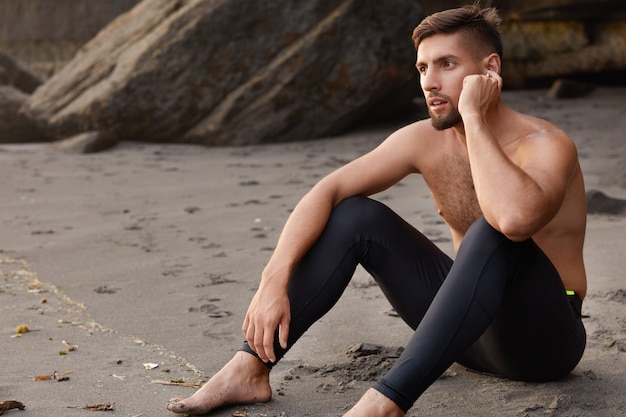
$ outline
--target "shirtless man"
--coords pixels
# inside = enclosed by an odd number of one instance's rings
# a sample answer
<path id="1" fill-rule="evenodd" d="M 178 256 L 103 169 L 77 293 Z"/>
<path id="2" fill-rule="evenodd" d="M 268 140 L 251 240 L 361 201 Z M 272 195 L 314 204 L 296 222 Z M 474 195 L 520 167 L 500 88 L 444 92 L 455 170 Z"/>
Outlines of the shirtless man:
<path id="1" fill-rule="evenodd" d="M 414 31 L 418 71 L 431 118 L 408 125 L 389 136 L 379 147 L 323 178 L 299 202 L 287 222 L 242 324 L 247 343 L 222 369 L 191 397 L 171 399 L 166 408 L 177 413 L 202 414 L 226 404 L 268 401 L 271 396 L 269 370 L 308 328 L 335 304 L 359 263 L 370 272 L 400 316 L 415 332 L 400 358 L 384 378 L 375 384 L 344 417 L 403 416 L 416 400 L 454 361 L 475 370 L 517 380 L 536 381 L 556 380 L 568 374 L 578 363 L 585 348 L 585 331 L 580 318 L 580 308 L 587 289 L 582 252 L 586 222 L 584 185 L 575 145 L 563 131 L 543 120 L 518 113 L 501 102 L 501 67 L 502 45 L 497 26 L 501 23 L 496 11 L 474 5 L 438 13 L 426 18 Z M 384 205 L 368 198 L 416 172 L 422 175 L 430 189 L 440 215 L 450 228 L 456 255 L 454 261 Z"/>

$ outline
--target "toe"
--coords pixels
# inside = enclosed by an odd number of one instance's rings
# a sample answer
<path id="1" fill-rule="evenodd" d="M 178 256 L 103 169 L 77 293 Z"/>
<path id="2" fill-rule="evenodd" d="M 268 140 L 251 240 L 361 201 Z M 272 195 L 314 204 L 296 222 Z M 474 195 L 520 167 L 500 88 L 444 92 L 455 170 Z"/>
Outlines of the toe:
<path id="1" fill-rule="evenodd" d="M 182 398 L 174 398 L 169 400 L 166 406 L 167 409 L 171 411 L 181 411 L 185 409 L 185 405 L 182 401 Z"/>

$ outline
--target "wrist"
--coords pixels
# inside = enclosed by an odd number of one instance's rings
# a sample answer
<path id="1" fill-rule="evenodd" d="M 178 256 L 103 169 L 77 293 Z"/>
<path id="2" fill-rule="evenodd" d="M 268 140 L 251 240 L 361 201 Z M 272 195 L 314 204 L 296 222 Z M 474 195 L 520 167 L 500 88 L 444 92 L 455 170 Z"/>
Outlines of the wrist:
<path id="1" fill-rule="evenodd" d="M 286 263 L 282 263 L 278 264 L 270 260 L 262 272 L 261 277 L 261 285 L 265 286 L 267 285 L 278 286 L 282 286 L 286 287 L 289 281 L 293 268 Z"/>
<path id="2" fill-rule="evenodd" d="M 468 125 L 479 125 L 486 124 L 486 121 L 483 114 L 481 112 L 477 111 L 466 111 L 462 113 L 462 119 L 466 128 Z"/>

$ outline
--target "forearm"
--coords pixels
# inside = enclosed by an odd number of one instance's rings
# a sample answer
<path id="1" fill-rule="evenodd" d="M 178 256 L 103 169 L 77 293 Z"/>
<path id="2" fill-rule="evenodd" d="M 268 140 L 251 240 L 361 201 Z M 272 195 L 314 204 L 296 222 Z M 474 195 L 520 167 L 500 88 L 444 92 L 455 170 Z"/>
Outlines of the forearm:
<path id="1" fill-rule="evenodd" d="M 327 196 L 325 191 L 316 186 L 304 196 L 296 206 L 285 224 L 273 253 L 262 274 L 261 285 L 271 285 L 286 289 L 291 273 L 297 264 L 314 243 L 322 232 L 336 202 Z"/>
<path id="2" fill-rule="evenodd" d="M 514 240 L 522 240 L 529 237 L 542 227 L 545 217 L 540 211 L 546 207 L 541 207 L 543 199 L 543 192 L 536 182 L 509 158 L 480 115 L 468 116 L 464 119 L 467 146 L 473 180 L 478 201 L 484 216 L 491 225 Z"/>

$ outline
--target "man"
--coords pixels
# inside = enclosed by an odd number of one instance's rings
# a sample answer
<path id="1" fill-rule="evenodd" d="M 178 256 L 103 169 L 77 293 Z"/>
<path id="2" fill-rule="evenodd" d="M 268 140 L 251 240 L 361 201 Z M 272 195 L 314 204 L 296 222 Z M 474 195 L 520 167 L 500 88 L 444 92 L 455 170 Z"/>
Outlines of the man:
<path id="1" fill-rule="evenodd" d="M 419 396 L 455 361 L 471 369 L 513 379 L 532 381 L 556 380 L 568 374 L 579 362 L 585 347 L 585 331 L 580 318 L 580 307 L 586 292 L 586 278 L 582 254 L 586 217 L 583 180 L 574 144 L 566 134 L 548 122 L 515 112 L 501 101 L 502 80 L 500 76 L 502 49 L 497 11 L 473 5 L 437 13 L 425 19 L 412 34 L 417 52 L 417 67 L 431 118 L 399 129 L 374 150 L 323 178 L 297 205 L 286 224 L 242 325 L 247 342 L 229 363 L 190 398 L 170 400 L 167 408 L 178 413 L 201 414 L 226 404 L 266 401 L 270 399 L 269 371 L 299 337 L 337 301 L 359 263 L 371 273 L 398 313 L 415 331 L 403 354 L 384 378 L 367 391 L 345 417 L 403 416 Z M 432 243 L 385 206 L 366 197 L 387 188 L 413 172 L 421 174 L 431 191 L 439 213 L 451 231 L 456 256 L 453 262 Z"/>

